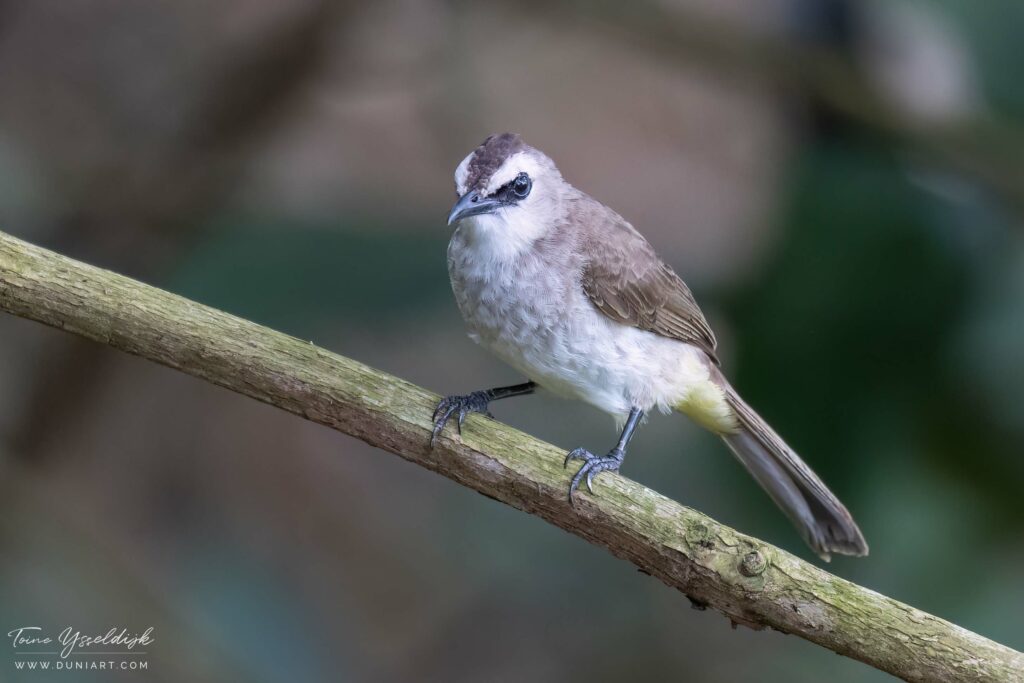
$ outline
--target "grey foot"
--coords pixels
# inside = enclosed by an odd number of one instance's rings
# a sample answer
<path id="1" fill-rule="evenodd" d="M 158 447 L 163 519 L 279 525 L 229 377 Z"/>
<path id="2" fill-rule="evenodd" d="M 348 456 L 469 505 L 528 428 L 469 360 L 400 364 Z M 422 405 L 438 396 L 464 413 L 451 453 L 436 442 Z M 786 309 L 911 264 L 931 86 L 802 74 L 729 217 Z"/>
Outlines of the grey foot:
<path id="1" fill-rule="evenodd" d="M 488 404 L 491 399 L 488 391 L 477 391 L 467 395 L 455 395 L 446 397 L 441 400 L 435 410 L 432 418 L 434 423 L 430 444 L 432 448 L 436 439 L 452 416 L 458 414 L 458 431 L 461 436 L 461 429 L 467 415 L 472 412 L 480 413 L 492 418 L 494 417 L 488 410 Z"/>
<path id="2" fill-rule="evenodd" d="M 566 468 L 571 460 L 584 460 L 583 464 L 571 481 L 568 494 L 570 504 L 573 504 L 573 494 L 585 477 L 588 491 L 592 492 L 592 480 L 595 475 L 605 471 L 618 471 L 624 459 L 625 452 L 619 448 L 613 449 L 607 456 L 597 456 L 582 448 L 576 448 L 568 453 L 563 464 Z"/>

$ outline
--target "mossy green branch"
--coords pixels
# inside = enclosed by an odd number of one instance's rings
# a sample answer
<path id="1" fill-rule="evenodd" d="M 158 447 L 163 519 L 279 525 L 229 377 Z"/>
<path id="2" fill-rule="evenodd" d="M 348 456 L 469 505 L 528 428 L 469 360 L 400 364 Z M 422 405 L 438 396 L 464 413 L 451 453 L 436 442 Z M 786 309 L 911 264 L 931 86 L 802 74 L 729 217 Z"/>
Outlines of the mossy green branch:
<path id="1" fill-rule="evenodd" d="M 737 623 L 791 633 L 910 681 L 1024 681 L 1024 655 L 928 614 L 834 576 L 765 542 L 742 534 L 623 477 L 603 475 L 598 496 L 581 495 L 574 510 L 566 501 L 567 474 L 562 467 L 563 451 L 493 420 L 471 415 L 460 440 L 447 431 L 434 450 L 428 448 L 431 412 L 439 397 L 412 384 L 300 340 L 104 270 L 75 261 L 0 233 L 0 308 L 160 363 L 354 436 L 602 546 L 683 593 L 696 603 L 718 610 Z"/>

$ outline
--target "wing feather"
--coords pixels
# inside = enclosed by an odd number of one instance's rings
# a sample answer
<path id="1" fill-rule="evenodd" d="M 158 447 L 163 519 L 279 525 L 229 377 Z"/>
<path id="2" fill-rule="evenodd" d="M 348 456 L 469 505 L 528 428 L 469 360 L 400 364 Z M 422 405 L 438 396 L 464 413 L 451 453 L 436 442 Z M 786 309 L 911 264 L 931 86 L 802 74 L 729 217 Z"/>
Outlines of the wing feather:
<path id="1" fill-rule="evenodd" d="M 587 249 L 588 255 L 582 274 L 582 286 L 588 297 L 599 311 L 615 321 L 698 346 L 717 364 L 716 339 L 690 290 L 674 271 L 660 259 L 645 238 L 624 220 L 614 214 L 615 221 L 609 221 L 608 229 L 593 232 L 607 239 L 592 239 Z"/>

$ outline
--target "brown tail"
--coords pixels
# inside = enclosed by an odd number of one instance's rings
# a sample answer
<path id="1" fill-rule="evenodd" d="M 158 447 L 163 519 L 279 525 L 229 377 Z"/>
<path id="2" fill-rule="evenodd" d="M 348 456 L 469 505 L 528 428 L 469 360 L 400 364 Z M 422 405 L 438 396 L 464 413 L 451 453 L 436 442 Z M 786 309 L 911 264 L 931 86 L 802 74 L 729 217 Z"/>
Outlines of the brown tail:
<path id="1" fill-rule="evenodd" d="M 723 377 L 721 381 L 728 402 L 737 416 L 739 427 L 735 433 L 722 434 L 723 439 L 735 455 L 797 527 L 805 540 L 819 556 L 828 561 L 832 552 L 863 557 L 868 554 L 868 546 L 861 532 L 849 512 L 821 480 L 756 412 L 742 400 Z"/>

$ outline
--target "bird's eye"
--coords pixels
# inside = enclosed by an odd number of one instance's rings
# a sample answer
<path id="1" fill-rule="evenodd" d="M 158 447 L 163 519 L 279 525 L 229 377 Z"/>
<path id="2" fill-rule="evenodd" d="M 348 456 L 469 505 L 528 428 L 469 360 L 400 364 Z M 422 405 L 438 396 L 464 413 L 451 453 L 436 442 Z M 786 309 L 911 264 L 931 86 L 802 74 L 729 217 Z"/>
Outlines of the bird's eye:
<path id="1" fill-rule="evenodd" d="M 532 188 L 532 182 L 529 176 L 525 172 L 521 172 L 514 180 L 512 184 L 512 190 L 516 197 L 520 199 L 526 198 L 529 194 Z"/>

